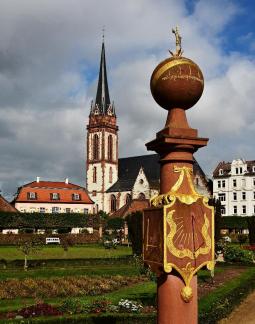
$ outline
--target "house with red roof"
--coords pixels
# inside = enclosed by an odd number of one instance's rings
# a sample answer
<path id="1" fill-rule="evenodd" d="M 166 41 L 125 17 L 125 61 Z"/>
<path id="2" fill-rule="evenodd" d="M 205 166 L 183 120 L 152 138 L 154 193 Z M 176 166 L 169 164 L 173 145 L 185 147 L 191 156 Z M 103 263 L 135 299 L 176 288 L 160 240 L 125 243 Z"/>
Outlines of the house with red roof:
<path id="1" fill-rule="evenodd" d="M 46 181 L 42 181 L 37 176 L 37 180 L 30 183 L 26 184 L 19 188 L 15 199 L 14 200 L 15 208 L 21 212 L 32 213 L 36 212 L 43 213 L 84 213 L 86 214 L 94 212 L 94 202 L 90 198 L 86 189 L 78 185 L 71 183 L 70 184 L 67 178 L 64 182 Z"/>

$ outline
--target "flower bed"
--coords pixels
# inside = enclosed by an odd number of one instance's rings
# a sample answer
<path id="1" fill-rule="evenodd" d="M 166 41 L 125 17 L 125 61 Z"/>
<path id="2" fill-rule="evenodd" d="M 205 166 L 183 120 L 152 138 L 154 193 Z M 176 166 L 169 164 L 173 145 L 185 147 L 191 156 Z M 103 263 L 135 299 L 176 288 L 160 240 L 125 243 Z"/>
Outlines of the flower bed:
<path id="1" fill-rule="evenodd" d="M 83 276 L 77 276 L 75 277 L 70 277 L 47 279 L 34 279 L 28 278 L 23 280 L 11 279 L 5 280 L 0 282 L 0 300 L 7 299 L 38 297 L 42 298 L 65 297 L 70 296 L 99 295 L 116 290 L 124 286 L 131 285 L 148 280 L 145 276 L 133 277 L 115 276 L 101 277 L 97 276 L 93 277 Z"/>

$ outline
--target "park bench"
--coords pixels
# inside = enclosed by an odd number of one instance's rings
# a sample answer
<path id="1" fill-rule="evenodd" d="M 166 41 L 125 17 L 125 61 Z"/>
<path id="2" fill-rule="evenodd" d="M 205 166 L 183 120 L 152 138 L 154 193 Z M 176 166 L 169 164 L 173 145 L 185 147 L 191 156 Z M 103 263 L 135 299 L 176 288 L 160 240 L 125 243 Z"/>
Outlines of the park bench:
<path id="1" fill-rule="evenodd" d="M 46 244 L 60 244 L 60 238 L 54 237 L 50 237 L 52 238 L 46 238 Z"/>

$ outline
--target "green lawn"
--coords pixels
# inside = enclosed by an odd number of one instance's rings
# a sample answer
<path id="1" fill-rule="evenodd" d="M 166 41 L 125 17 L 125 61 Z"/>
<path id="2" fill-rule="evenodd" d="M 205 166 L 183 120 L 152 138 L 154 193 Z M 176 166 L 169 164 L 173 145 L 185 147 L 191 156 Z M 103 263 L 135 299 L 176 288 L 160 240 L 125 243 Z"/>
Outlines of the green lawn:
<path id="1" fill-rule="evenodd" d="M 70 259 L 103 258 L 107 258 L 127 256 L 132 254 L 132 251 L 130 247 L 123 246 L 119 246 L 115 249 L 106 249 L 101 245 L 83 245 L 79 246 L 70 247 L 66 252 L 61 246 L 50 246 L 44 247 L 36 253 L 32 254 L 29 258 L 34 260 L 41 259 Z M 0 246 L 0 259 L 10 260 L 14 260 L 23 259 L 24 255 L 16 247 L 10 246 Z"/>

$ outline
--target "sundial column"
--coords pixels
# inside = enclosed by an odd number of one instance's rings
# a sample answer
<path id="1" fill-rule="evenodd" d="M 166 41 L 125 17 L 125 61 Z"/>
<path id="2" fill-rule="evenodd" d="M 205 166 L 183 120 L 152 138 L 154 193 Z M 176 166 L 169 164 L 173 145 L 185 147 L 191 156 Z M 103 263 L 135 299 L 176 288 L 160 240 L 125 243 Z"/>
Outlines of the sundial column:
<path id="1" fill-rule="evenodd" d="M 168 111 L 168 115 L 165 128 L 157 133 L 156 139 L 146 144 L 148 150 L 156 151 L 160 157 L 160 195 L 151 201 L 151 208 L 144 211 L 143 226 L 143 248 L 144 260 L 158 276 L 157 290 L 158 312 L 158 324 L 196 324 L 198 316 L 197 295 L 197 278 L 196 273 L 200 267 L 206 265 L 208 269 L 212 269 L 214 265 L 213 230 L 213 209 L 207 205 L 206 198 L 197 193 L 193 185 L 193 153 L 202 147 L 206 146 L 208 139 L 198 137 L 197 130 L 189 127 L 186 116 L 185 111 L 193 106 L 198 101 L 202 94 L 204 85 L 203 75 L 199 67 L 192 61 L 182 56 L 181 39 L 177 29 L 173 31 L 176 37 L 176 53 L 158 65 L 153 72 L 151 79 L 151 91 L 155 100 L 160 106 Z M 198 246 L 198 237 L 201 241 Z"/>

